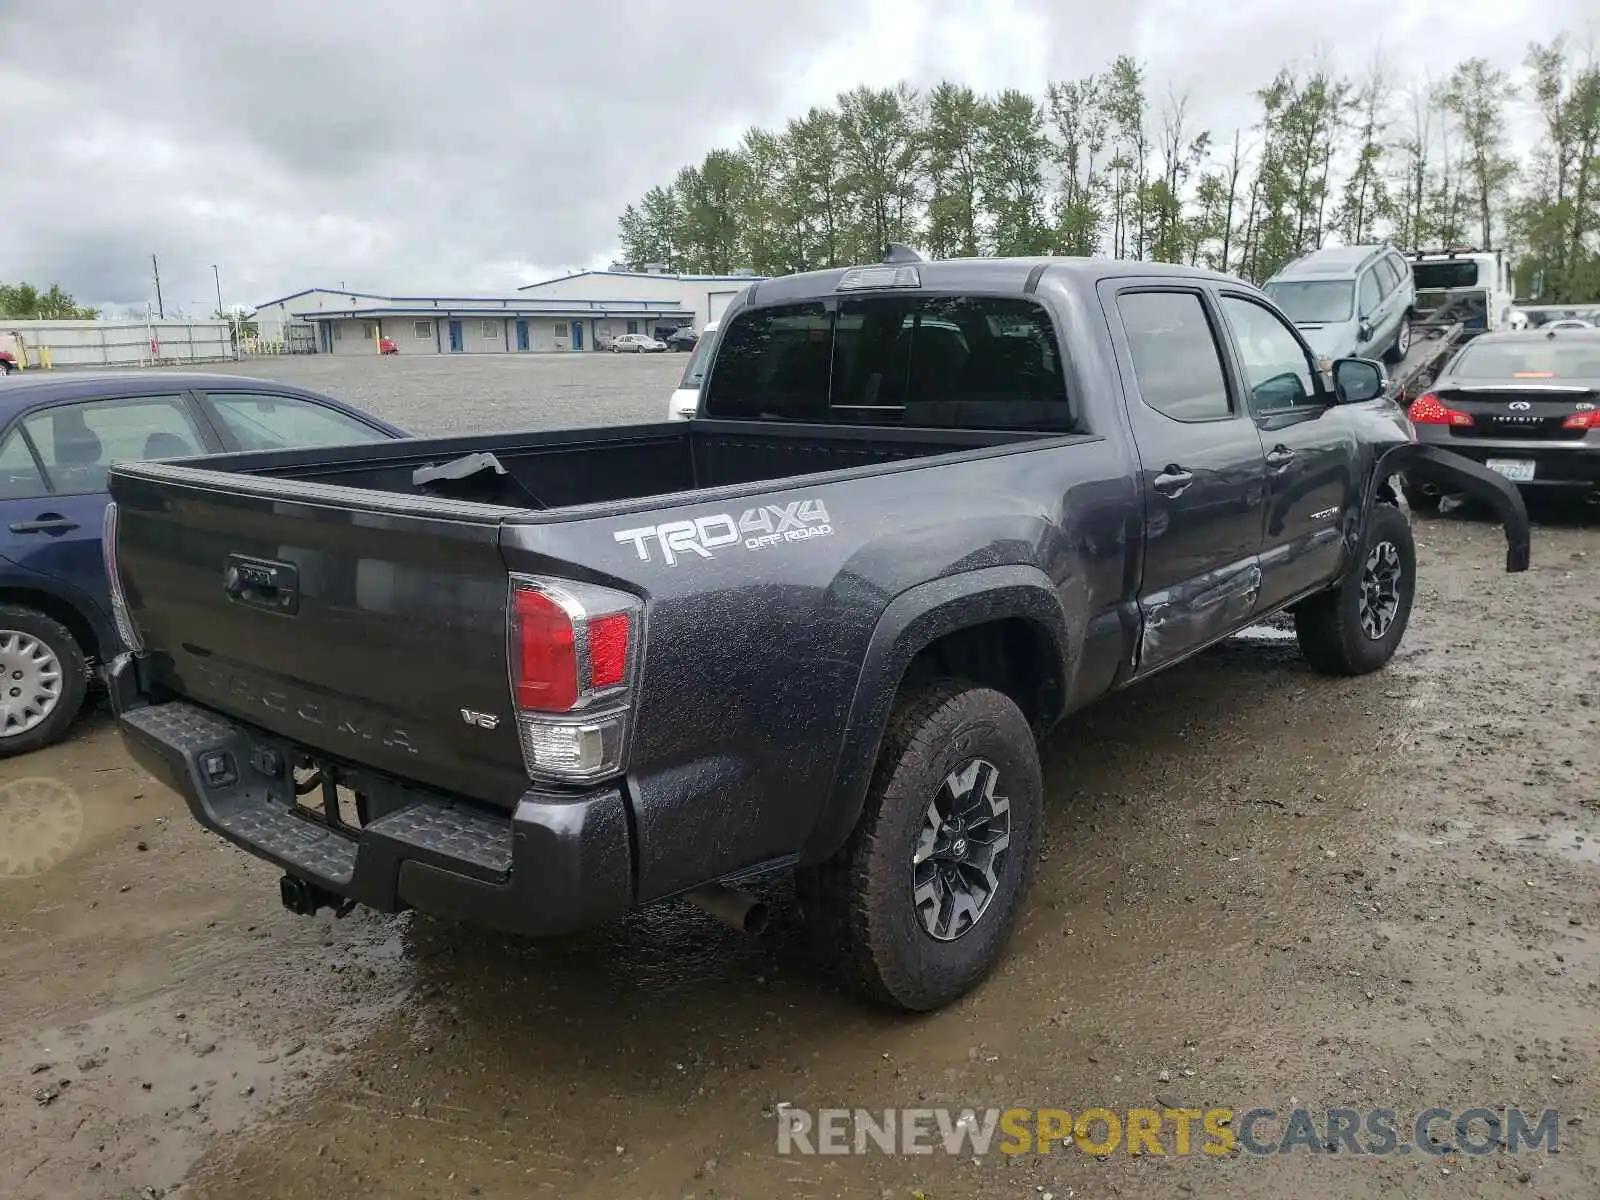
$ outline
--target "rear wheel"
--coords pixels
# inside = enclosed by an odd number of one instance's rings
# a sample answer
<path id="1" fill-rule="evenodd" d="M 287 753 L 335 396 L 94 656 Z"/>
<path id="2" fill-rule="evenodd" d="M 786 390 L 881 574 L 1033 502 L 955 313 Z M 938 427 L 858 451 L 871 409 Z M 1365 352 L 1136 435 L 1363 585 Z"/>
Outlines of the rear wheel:
<path id="1" fill-rule="evenodd" d="M 1306 661 L 1317 672 L 1334 675 L 1359 675 L 1378 670 L 1389 661 L 1404 636 L 1414 598 L 1416 578 L 1414 540 L 1406 515 L 1389 503 L 1374 504 L 1359 555 L 1337 587 L 1301 603 L 1295 611 L 1296 634 Z"/>
<path id="2" fill-rule="evenodd" d="M 51 617 L 30 608 L 0 604 L 0 759 L 32 751 L 60 740 L 81 708 L 87 685 L 84 654 L 70 631 Z"/>
<path id="3" fill-rule="evenodd" d="M 1401 362 L 1409 351 L 1412 337 L 1411 316 L 1408 312 L 1402 318 L 1400 327 L 1394 344 L 1384 356 L 1385 361 L 1394 364 Z"/>
<path id="4" fill-rule="evenodd" d="M 798 872 L 797 887 L 808 926 L 825 954 L 855 990 L 883 1004 L 909 1011 L 928 1011 L 950 1003 L 977 985 L 996 965 L 1010 936 L 1034 868 L 1042 807 L 1042 773 L 1031 727 L 1016 704 L 998 691 L 943 679 L 902 697 L 893 714 L 861 817 L 844 846 L 831 859 Z"/>

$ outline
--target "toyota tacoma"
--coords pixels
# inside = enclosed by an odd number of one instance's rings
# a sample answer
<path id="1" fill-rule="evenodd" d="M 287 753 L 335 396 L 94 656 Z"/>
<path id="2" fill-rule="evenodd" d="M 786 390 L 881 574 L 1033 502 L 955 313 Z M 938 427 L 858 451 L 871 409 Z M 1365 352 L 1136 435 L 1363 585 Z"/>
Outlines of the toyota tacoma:
<path id="1" fill-rule="evenodd" d="M 296 910 L 408 909 L 528 935 L 567 933 L 674 896 L 738 917 L 741 881 L 792 868 L 803 918 L 842 975 L 868 996 L 903 1010 L 932 1010 L 972 989 L 1002 956 L 1035 866 L 1045 797 L 1037 738 L 1094 698 L 1151 676 L 1271 614 L 1289 611 L 1310 667 L 1339 676 L 1382 668 L 1404 636 L 1416 589 L 1416 553 L 1396 476 L 1434 477 L 1492 504 L 1506 530 L 1508 571 L 1527 567 L 1529 524 L 1513 484 L 1443 448 L 1419 445 L 1377 362 L 1343 358 L 1325 372 L 1292 323 L 1259 290 L 1227 276 L 1178 266 L 1082 259 L 924 261 L 893 245 L 881 263 L 756 281 L 726 313 L 692 421 L 597 429 L 487 434 L 115 466 L 105 535 L 116 619 L 129 648 L 110 673 L 121 730 L 136 761 L 183 795 L 199 823 L 282 869 L 283 901 Z"/>

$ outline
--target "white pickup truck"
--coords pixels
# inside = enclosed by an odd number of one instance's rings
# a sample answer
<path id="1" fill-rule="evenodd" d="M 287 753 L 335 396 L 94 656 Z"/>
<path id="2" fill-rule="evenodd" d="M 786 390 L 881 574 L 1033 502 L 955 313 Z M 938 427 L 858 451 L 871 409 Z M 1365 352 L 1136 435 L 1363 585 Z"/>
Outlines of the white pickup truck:
<path id="1" fill-rule="evenodd" d="M 692 419 L 697 411 L 701 382 L 714 345 L 719 324 L 718 320 L 711 320 L 704 325 L 677 388 L 670 396 L 667 417 L 669 421 Z"/>
<path id="2" fill-rule="evenodd" d="M 1513 293 L 1510 262 L 1501 251 L 1481 251 L 1473 247 L 1411 251 L 1405 255 L 1412 268 L 1416 292 L 1416 315 L 1420 321 L 1463 321 L 1468 336 L 1483 332 L 1502 330 L 1511 327 Z"/>

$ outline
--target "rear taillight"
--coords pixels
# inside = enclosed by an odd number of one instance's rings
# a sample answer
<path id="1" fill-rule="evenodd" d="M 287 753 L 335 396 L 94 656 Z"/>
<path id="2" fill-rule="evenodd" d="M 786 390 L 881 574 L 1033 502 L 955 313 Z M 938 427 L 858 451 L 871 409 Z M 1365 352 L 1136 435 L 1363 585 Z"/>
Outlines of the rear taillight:
<path id="1" fill-rule="evenodd" d="M 117 539 L 119 522 L 118 505 L 111 501 L 106 508 L 103 521 L 102 550 L 103 560 L 108 583 L 114 622 L 120 638 L 129 650 L 140 654 L 144 649 L 142 640 L 129 612 L 123 587 L 119 576 L 117 560 Z"/>
<path id="2" fill-rule="evenodd" d="M 1600 430 L 1600 410 L 1589 410 L 1573 413 L 1566 417 L 1562 424 L 1562 429 L 1583 431 Z"/>
<path id="3" fill-rule="evenodd" d="M 508 607 L 508 653 L 511 689 L 525 764 L 531 778 L 572 782 L 592 782 L 622 771 L 634 695 L 643 608 L 636 596 L 588 584 L 512 575 Z"/>
<path id="4" fill-rule="evenodd" d="M 1470 414 L 1450 407 L 1444 404 L 1435 393 L 1429 392 L 1417 398 L 1411 405 L 1408 411 L 1409 419 L 1415 424 L 1447 425 L 1452 426 L 1472 426 L 1475 422 Z"/>

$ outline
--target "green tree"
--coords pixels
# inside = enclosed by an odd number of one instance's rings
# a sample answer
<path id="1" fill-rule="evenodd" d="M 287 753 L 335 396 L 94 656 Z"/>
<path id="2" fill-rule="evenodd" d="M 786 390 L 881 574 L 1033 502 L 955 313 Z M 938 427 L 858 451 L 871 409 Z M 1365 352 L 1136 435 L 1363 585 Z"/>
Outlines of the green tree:
<path id="1" fill-rule="evenodd" d="M 1113 178 L 1112 207 L 1112 254 L 1118 258 L 1144 258 L 1146 232 L 1144 220 L 1149 142 L 1146 125 L 1147 115 L 1143 69 L 1134 59 L 1124 54 L 1113 61 L 1107 78 L 1102 101 L 1110 124 L 1115 133 L 1113 158 L 1110 165 Z"/>
<path id="2" fill-rule="evenodd" d="M 1496 210 L 1502 205 L 1518 166 L 1504 151 L 1505 108 L 1513 93 L 1507 73 L 1492 67 L 1485 58 L 1473 57 L 1458 65 L 1440 92 L 1440 105 L 1455 117 L 1461 137 L 1461 152 L 1472 189 L 1481 235 L 1480 245 L 1485 251 L 1494 248 L 1493 223 Z"/>
<path id="3" fill-rule="evenodd" d="M 845 185 L 859 226 L 856 241 L 872 247 L 872 261 L 888 241 L 915 241 L 919 205 L 924 196 L 924 141 L 919 121 L 917 93 L 902 83 L 895 88 L 873 89 L 862 86 L 840 95 L 838 124 Z"/>
<path id="4" fill-rule="evenodd" d="M 981 250 L 980 174 L 985 148 L 984 140 L 989 123 L 989 106 L 969 87 L 943 81 L 929 93 L 925 134 L 926 162 L 930 182 L 927 210 L 927 242 L 929 251 L 939 257 L 976 256 Z"/>
<path id="5" fill-rule="evenodd" d="M 987 129 L 981 141 L 979 185 L 983 206 L 990 219 L 990 242 L 997 255 L 1031 255 L 1043 253 L 1050 248 L 1051 236 L 1045 218 L 1045 189 L 1044 168 L 1050 148 L 1044 130 L 1044 113 L 1031 95 L 1013 89 L 1002 92 L 986 109 Z"/>
<path id="6" fill-rule="evenodd" d="M 1543 280 L 1542 298 L 1554 302 L 1600 300 L 1600 248 L 1595 245 L 1600 225 L 1600 67 L 1592 60 L 1576 64 L 1565 36 L 1551 43 L 1530 45 L 1527 61 L 1532 77 L 1531 93 L 1542 123 L 1541 137 L 1532 154 L 1523 197 L 1510 211 L 1511 228 L 1522 254 L 1521 273 L 1524 287 L 1537 277 Z"/>
<path id="7" fill-rule="evenodd" d="M 712 150 L 698 167 L 684 167 L 673 184 L 681 207 L 681 233 L 677 241 L 682 250 L 685 270 L 725 274 L 741 264 L 743 245 L 740 215 L 749 170 L 745 161 L 736 151 Z"/>
<path id="8" fill-rule="evenodd" d="M 682 268 L 681 256 L 677 242 L 682 224 L 678 195 L 672 186 L 655 186 L 647 192 L 637 207 L 628 205 L 618 223 L 623 260 L 634 270 L 641 270 L 648 263 L 660 263 L 675 271 Z"/>
<path id="9" fill-rule="evenodd" d="M 1059 253 L 1084 256 L 1095 254 L 1100 247 L 1105 226 L 1107 186 L 1101 157 L 1106 151 L 1110 123 L 1104 102 L 1104 82 L 1099 76 L 1091 75 L 1080 80 L 1049 85 L 1045 99 L 1054 141 L 1058 190 L 1054 206 L 1054 242 Z"/>
<path id="10" fill-rule="evenodd" d="M 47 290 L 41 291 L 34 285 L 25 283 L 13 284 L 0 283 L 0 315 L 18 320 L 93 320 L 100 316 L 99 309 L 78 306 L 72 296 L 61 289 L 58 283 L 52 283 Z"/>
<path id="11" fill-rule="evenodd" d="M 1334 226 L 1343 240 L 1352 245 L 1366 244 L 1375 239 L 1378 221 L 1392 219 L 1393 209 L 1383 171 L 1390 91 L 1386 67 L 1381 58 L 1375 58 L 1371 70 L 1354 95 L 1355 129 L 1357 144 L 1353 165 L 1343 185 L 1340 201 L 1335 213 Z"/>

